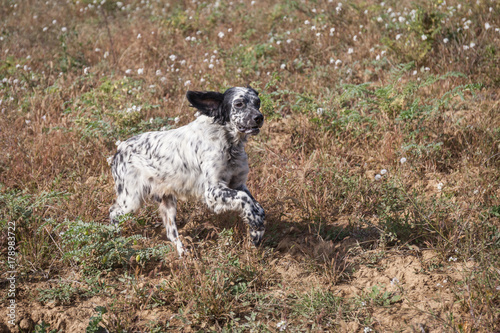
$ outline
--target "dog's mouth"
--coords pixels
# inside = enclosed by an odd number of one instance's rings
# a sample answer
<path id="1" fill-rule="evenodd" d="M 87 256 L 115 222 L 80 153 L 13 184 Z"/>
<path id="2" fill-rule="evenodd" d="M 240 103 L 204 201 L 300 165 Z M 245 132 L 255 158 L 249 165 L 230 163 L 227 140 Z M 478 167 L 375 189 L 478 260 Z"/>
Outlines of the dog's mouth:
<path id="1" fill-rule="evenodd" d="M 259 133 L 260 132 L 260 128 L 259 126 L 251 127 L 241 126 L 237 126 L 237 130 L 242 133 L 253 135 L 255 135 Z"/>

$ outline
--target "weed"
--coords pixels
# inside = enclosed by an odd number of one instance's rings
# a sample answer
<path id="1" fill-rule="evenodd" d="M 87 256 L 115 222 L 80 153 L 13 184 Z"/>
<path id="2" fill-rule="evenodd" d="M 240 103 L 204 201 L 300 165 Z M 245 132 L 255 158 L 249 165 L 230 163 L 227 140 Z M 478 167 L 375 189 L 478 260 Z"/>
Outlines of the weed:
<path id="1" fill-rule="evenodd" d="M 57 333 L 62 331 L 55 329 L 53 329 L 48 331 L 49 328 L 50 330 L 50 325 L 48 324 L 44 321 L 43 321 L 39 324 L 35 325 L 34 330 L 35 333 Z"/>
<path id="2" fill-rule="evenodd" d="M 103 319 L 103 315 L 107 313 L 107 309 L 105 307 L 99 306 L 94 309 L 97 313 L 97 315 L 95 316 L 90 318 L 89 323 L 86 329 L 86 333 L 94 333 L 98 332 L 104 328 L 99 324 L 101 323 Z"/>
<path id="3" fill-rule="evenodd" d="M 160 260 L 168 253 L 172 251 L 171 245 L 161 245 L 150 248 L 136 248 L 144 238 L 139 235 L 124 237 L 120 235 L 120 230 L 111 225 L 93 222 L 73 221 L 66 221 L 58 226 L 60 233 L 62 249 L 65 251 L 63 258 L 69 261 L 73 261 L 81 265 L 82 269 L 88 274 L 93 274 L 104 269 L 129 265 L 131 259 L 134 259 L 138 264 L 143 265 L 149 261 Z"/>
<path id="4" fill-rule="evenodd" d="M 61 282 L 56 286 L 49 289 L 38 289 L 39 294 L 38 299 L 41 302 L 57 302 L 63 304 L 69 304 L 74 301 L 75 297 L 79 295 L 81 291 L 78 287 L 73 287 L 71 283 L 67 283 Z"/>

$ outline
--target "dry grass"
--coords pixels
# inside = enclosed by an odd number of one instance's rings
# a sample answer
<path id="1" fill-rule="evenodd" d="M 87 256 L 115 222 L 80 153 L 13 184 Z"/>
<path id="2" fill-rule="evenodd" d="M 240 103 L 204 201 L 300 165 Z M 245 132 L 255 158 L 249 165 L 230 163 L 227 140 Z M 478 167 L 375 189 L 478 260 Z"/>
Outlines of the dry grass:
<path id="1" fill-rule="evenodd" d="M 500 183 L 500 56 L 500 5 L 496 2 L 435 1 L 337 2 L 277 2 L 121 1 L 0 1 L 0 208 L 2 272 L 8 272 L 8 222 L 16 222 L 17 316 L 14 327 L 7 322 L 7 312 L 1 312 L 0 329 L 24 332 L 84 332 L 101 326 L 112 332 L 212 331 L 467 332 L 492 332 L 500 329 Z M 113 184 L 106 158 L 114 153 L 116 141 L 140 132 L 178 127 L 195 119 L 184 97 L 187 90 L 218 90 L 249 83 L 260 92 L 266 123 L 261 135 L 253 138 L 247 148 L 251 165 L 249 187 L 267 211 L 267 231 L 262 248 L 248 247 L 245 227 L 231 214 L 216 216 L 191 203 L 181 204 L 179 217 L 186 224 L 180 233 L 192 250 L 191 256 L 178 260 L 157 224 L 156 208 L 151 205 L 125 222 L 120 236 L 107 228 L 107 211 L 113 199 Z M 7 273 L 2 274 L 2 286 L 8 284 Z"/>

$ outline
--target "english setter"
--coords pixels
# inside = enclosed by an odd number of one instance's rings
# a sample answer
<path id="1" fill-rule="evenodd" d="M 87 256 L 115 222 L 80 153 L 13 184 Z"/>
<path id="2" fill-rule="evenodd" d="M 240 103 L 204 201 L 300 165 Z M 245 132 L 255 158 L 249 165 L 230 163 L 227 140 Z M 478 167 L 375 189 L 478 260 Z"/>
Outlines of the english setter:
<path id="1" fill-rule="evenodd" d="M 189 198 L 193 198 L 203 202 L 216 213 L 227 211 L 238 211 L 244 222 L 248 224 L 252 242 L 258 247 L 263 237 L 265 212 L 261 205 L 253 198 L 246 185 L 249 169 L 247 155 L 244 148 L 249 136 L 258 134 L 265 120 L 260 110 L 260 100 L 256 91 L 250 87 L 235 87 L 227 90 L 223 93 L 213 92 L 188 91 L 186 96 L 191 105 L 197 109 L 201 115 L 194 121 L 182 127 L 166 131 L 148 132 L 133 137 L 119 144 L 117 151 L 111 162 L 111 166 L 117 199 L 111 207 L 109 216 L 112 223 L 117 224 L 119 216 L 132 212 L 141 207 L 145 199 L 153 199 L 160 203 L 159 211 L 163 221 L 168 239 L 174 243 L 180 256 L 186 251 L 179 237 L 175 220 L 176 214 L 177 199 L 185 200 Z"/>

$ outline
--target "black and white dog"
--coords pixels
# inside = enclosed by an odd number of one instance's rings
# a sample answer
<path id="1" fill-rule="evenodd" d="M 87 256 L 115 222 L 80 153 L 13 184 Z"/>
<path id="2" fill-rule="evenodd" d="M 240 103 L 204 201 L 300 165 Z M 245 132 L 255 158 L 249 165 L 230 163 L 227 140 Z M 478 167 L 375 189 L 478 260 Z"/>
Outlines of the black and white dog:
<path id="1" fill-rule="evenodd" d="M 159 210 L 165 226 L 168 239 L 174 243 L 180 256 L 185 250 L 179 237 L 175 220 L 176 214 L 177 199 L 185 200 L 189 198 L 194 198 L 203 202 L 216 213 L 227 211 L 238 211 L 243 219 L 248 225 L 252 242 L 258 247 L 264 234 L 264 210 L 251 194 L 246 186 L 249 168 L 244 146 L 249 136 L 258 134 L 265 119 L 260 111 L 260 100 L 256 91 L 251 88 L 234 87 L 229 89 L 223 93 L 188 91 L 186 96 L 188 100 L 201 114 L 196 120 L 183 127 L 167 131 L 149 132 L 135 136 L 119 144 L 117 152 L 112 159 L 111 164 L 117 198 L 115 202 L 110 208 L 110 218 L 113 223 L 118 223 L 118 217 L 137 210 L 146 199 L 153 199 L 160 203 Z"/>

